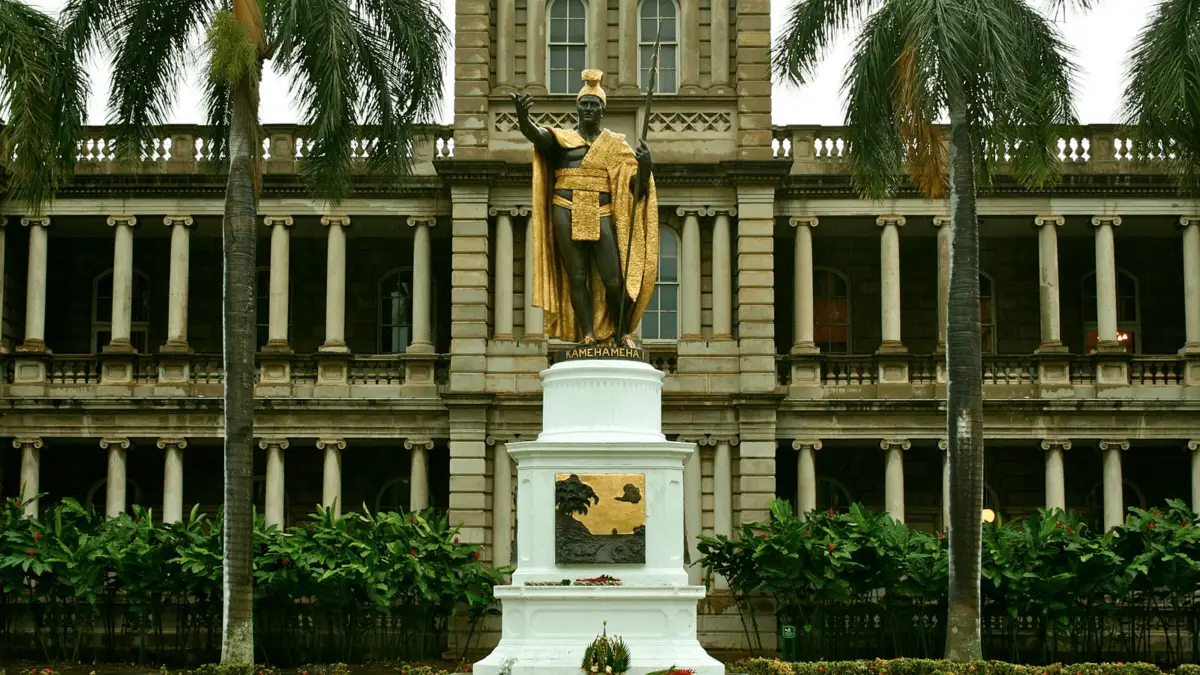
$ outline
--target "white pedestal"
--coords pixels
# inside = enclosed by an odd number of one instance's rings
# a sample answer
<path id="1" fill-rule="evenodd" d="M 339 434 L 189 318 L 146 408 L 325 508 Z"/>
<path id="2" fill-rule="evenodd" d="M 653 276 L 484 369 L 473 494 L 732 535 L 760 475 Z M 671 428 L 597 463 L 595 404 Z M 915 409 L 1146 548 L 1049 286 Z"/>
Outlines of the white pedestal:
<path id="1" fill-rule="evenodd" d="M 689 586 L 684 562 L 683 469 L 693 445 L 666 441 L 661 431 L 661 372 L 642 362 L 615 360 L 590 360 L 559 363 L 542 372 L 544 395 L 543 430 L 537 441 L 507 445 L 517 467 L 517 550 L 512 585 L 496 587 L 495 594 L 502 604 L 502 637 L 494 652 L 473 667 L 480 675 L 577 675 L 585 649 L 606 626 L 609 635 L 623 638 L 631 651 L 630 675 L 640 675 L 672 666 L 692 669 L 699 675 L 724 675 L 724 665 L 709 656 L 697 641 L 697 603 L 706 595 L 703 586 Z M 645 564 L 560 565 L 556 561 L 556 478 L 560 474 L 641 474 L 645 476 Z M 606 575 L 621 579 L 622 586 L 527 586 L 528 582 L 572 580 Z"/>

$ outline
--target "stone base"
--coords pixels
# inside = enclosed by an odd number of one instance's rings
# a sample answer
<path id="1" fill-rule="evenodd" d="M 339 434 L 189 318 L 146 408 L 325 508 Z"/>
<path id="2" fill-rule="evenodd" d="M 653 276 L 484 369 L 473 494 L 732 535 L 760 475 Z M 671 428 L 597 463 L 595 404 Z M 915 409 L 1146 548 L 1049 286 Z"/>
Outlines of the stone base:
<path id="1" fill-rule="evenodd" d="M 487 657 L 474 665 L 473 672 L 482 675 L 498 675 L 506 669 L 513 675 L 565 675 L 578 673 L 585 649 L 606 627 L 609 636 L 620 636 L 630 648 L 631 665 L 627 675 L 640 675 L 672 666 L 691 669 L 698 675 L 724 675 L 724 665 L 707 654 L 697 639 L 697 603 L 705 596 L 705 588 L 697 586 L 669 587 L 549 587 L 501 586 L 495 588 L 495 595 L 502 603 L 504 635 L 495 650 Z"/>

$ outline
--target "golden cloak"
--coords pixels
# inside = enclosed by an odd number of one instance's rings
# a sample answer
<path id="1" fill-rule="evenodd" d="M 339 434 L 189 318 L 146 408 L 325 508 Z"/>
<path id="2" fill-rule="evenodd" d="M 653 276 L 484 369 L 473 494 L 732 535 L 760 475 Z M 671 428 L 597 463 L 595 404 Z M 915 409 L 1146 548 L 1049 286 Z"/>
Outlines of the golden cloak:
<path id="1" fill-rule="evenodd" d="M 619 251 L 621 274 L 626 270 L 626 253 L 632 231 L 633 238 L 625 290 L 629 333 L 638 325 L 653 293 L 657 279 L 659 244 L 657 198 L 653 178 L 649 179 L 647 194 L 638 204 L 631 220 L 632 191 L 631 180 L 637 173 L 638 166 L 635 154 L 623 136 L 604 129 L 593 143 L 579 168 L 603 169 L 607 170 L 613 222 Z M 548 161 L 535 150 L 533 154 L 532 219 L 533 253 L 533 305 L 544 310 L 544 335 L 568 342 L 578 342 L 580 337 L 569 295 L 568 277 L 557 248 L 551 222 L 554 173 Z M 595 336 L 598 340 L 610 339 L 616 330 L 616 322 L 608 313 L 604 287 L 597 268 L 593 263 L 590 278 Z M 589 145 L 585 138 L 574 130 L 561 130 L 548 127 L 561 147 L 569 149 Z"/>

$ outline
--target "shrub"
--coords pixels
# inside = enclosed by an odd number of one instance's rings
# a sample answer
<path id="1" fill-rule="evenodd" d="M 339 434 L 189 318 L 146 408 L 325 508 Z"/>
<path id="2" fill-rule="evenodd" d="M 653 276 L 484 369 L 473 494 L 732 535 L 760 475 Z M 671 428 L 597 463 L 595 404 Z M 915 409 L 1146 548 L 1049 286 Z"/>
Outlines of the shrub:
<path id="1" fill-rule="evenodd" d="M 756 658 L 730 663 L 725 670 L 730 674 L 743 673 L 747 675 L 1162 675 L 1162 671 L 1150 663 L 1111 663 L 1107 664 L 1087 663 L 1068 665 L 1031 666 L 997 661 L 959 662 L 942 660 L 914 659 L 798 662 L 791 663 L 774 659 Z M 1195 675 L 1177 670 L 1175 675 Z"/>

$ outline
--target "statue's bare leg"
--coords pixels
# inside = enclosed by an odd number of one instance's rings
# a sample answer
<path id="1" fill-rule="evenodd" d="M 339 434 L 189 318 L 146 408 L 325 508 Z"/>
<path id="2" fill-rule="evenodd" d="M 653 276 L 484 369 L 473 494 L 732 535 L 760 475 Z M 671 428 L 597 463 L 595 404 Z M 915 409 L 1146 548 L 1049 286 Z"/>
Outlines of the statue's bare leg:
<path id="1" fill-rule="evenodd" d="M 621 307 L 621 297 L 624 292 L 624 271 L 621 265 L 614 225 L 610 216 L 605 216 L 600 219 L 600 239 L 595 250 L 596 265 L 605 288 L 607 310 L 614 323 L 614 331 L 622 330 L 626 333 L 632 332 L 632 326 L 618 326 Z M 624 336 L 617 333 L 614 337 L 614 342 L 619 343 Z M 632 309 L 627 302 L 625 309 L 627 316 Z"/>
<path id="2" fill-rule="evenodd" d="M 567 273 L 571 304 L 576 316 L 576 320 L 584 340 L 590 338 L 594 340 L 594 328 L 592 306 L 588 285 L 590 268 L 585 243 L 572 240 L 571 233 L 572 228 L 570 211 L 560 207 L 555 207 L 552 214 L 556 245 Z"/>

